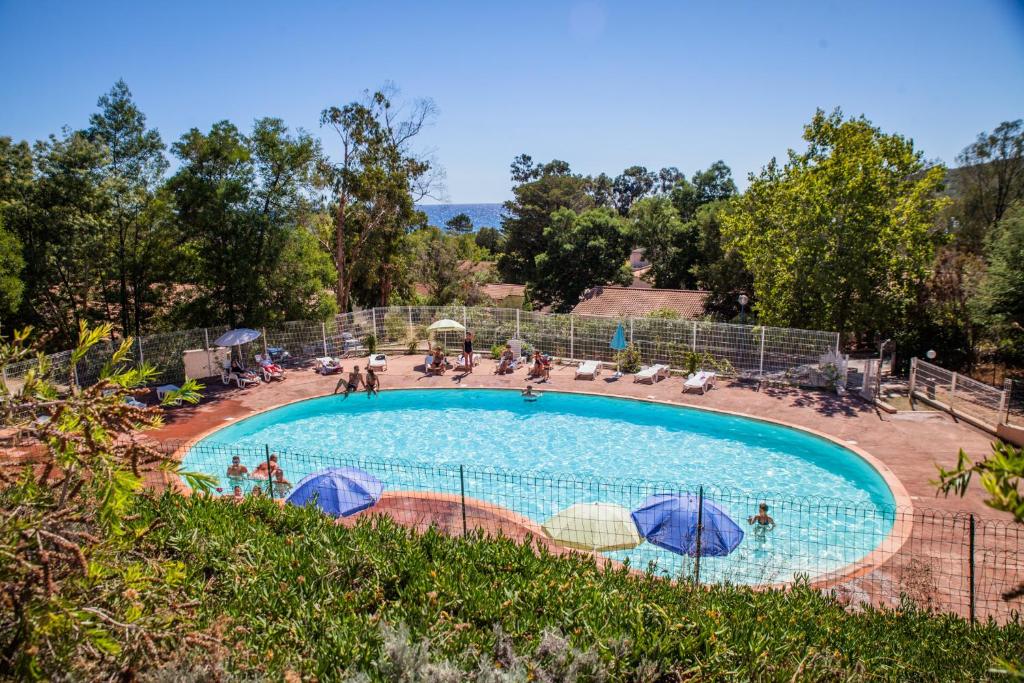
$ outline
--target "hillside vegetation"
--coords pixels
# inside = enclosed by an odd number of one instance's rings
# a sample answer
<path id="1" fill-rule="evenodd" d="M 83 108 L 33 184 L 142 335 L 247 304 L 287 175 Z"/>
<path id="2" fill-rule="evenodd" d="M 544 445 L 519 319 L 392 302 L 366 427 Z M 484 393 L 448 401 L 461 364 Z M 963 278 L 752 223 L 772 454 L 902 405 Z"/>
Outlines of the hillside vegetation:
<path id="1" fill-rule="evenodd" d="M 182 650 L 151 676 L 163 679 L 234 673 L 247 677 L 345 679 L 355 676 L 386 680 L 578 680 L 805 679 L 967 680 L 983 678 L 1003 660 L 1024 660 L 1024 631 L 1019 624 L 971 626 L 959 618 L 929 615 L 913 609 L 848 613 L 839 603 L 803 585 L 790 592 L 759 592 L 740 587 L 701 588 L 602 569 L 584 557 L 557 557 L 504 539 L 452 538 L 434 532 L 418 535 L 384 520 L 345 528 L 315 512 L 253 499 L 238 505 L 216 500 L 166 495 L 157 500 L 141 498 L 136 505 L 139 525 L 162 519 L 137 549 L 162 563 L 180 562 L 182 592 L 197 603 L 193 628 L 221 644 Z"/>

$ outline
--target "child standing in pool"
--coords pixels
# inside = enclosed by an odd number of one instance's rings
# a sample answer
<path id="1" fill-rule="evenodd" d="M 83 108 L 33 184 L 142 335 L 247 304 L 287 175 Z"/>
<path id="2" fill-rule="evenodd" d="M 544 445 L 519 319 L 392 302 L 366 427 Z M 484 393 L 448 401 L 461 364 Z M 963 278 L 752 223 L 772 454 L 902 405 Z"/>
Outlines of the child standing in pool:
<path id="1" fill-rule="evenodd" d="M 767 532 L 775 529 L 775 521 L 768 513 L 768 503 L 762 502 L 759 507 L 758 515 L 748 517 L 748 524 L 753 525 L 755 537 L 760 541 L 764 542 Z"/>

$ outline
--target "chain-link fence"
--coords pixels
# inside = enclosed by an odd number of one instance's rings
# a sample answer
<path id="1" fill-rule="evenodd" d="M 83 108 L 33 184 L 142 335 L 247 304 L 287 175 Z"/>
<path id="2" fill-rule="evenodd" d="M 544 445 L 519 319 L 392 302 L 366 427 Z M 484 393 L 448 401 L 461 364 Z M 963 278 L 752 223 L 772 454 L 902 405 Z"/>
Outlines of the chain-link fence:
<path id="1" fill-rule="evenodd" d="M 818 368 L 824 355 L 839 351 L 839 338 L 837 333 L 686 320 L 671 320 L 652 318 L 611 318 L 531 312 L 505 308 L 449 306 L 439 307 L 392 307 L 371 309 L 340 315 L 329 321 L 293 321 L 274 328 L 260 328 L 260 339 L 236 348 L 245 363 L 253 363 L 255 355 L 267 354 L 282 364 L 304 363 L 319 357 L 338 357 L 366 353 L 370 345 L 386 350 L 408 352 L 425 350 L 428 338 L 447 347 L 449 351 L 461 350 L 461 334 L 449 331 L 428 335 L 429 324 L 449 317 L 475 333 L 477 349 L 486 353 L 514 338 L 522 341 L 526 350 L 535 349 L 570 362 L 589 360 L 616 363 L 616 352 L 608 345 L 619 324 L 623 324 L 627 341 L 636 347 L 644 364 L 667 363 L 675 370 L 709 362 L 727 373 L 794 383 L 809 383 L 807 368 Z M 130 359 L 157 367 L 157 383 L 180 383 L 186 377 L 185 358 L 186 351 L 203 351 L 209 356 L 226 327 L 192 329 L 144 336 L 133 340 Z M 68 384 L 87 385 L 94 382 L 116 348 L 112 341 L 103 341 L 72 367 L 69 351 L 48 356 L 59 377 L 66 376 Z M 38 361 L 32 360 L 4 368 L 5 380 L 16 385 Z"/>
<path id="2" fill-rule="evenodd" d="M 194 445 L 164 444 L 183 457 L 182 468 L 216 477 L 218 493 L 226 497 L 258 494 L 286 498 L 294 491 L 300 501 L 313 491 L 322 507 L 345 515 L 347 521 L 380 514 L 421 531 L 433 525 L 450 534 L 466 534 L 476 530 L 521 540 L 529 538 L 557 554 L 575 549 L 665 578 L 779 587 L 804 577 L 823 590 L 832 591 L 852 606 L 867 604 L 895 607 L 907 598 L 926 610 L 955 613 L 966 618 L 1008 620 L 1023 606 L 1015 591 L 1024 581 L 1023 527 L 1010 522 L 920 508 L 906 509 L 867 504 L 853 505 L 838 499 L 781 497 L 770 493 L 749 494 L 708 486 L 685 487 L 669 482 L 609 479 L 502 469 L 477 465 L 378 459 L 334 453 L 299 453 L 266 446 L 240 447 L 204 441 Z M 347 468 L 314 484 L 305 482 L 330 468 Z M 364 474 L 379 480 L 382 491 L 374 491 Z M 238 468 L 229 471 L 233 457 L 239 457 Z M 766 504 L 768 517 L 757 518 Z"/>

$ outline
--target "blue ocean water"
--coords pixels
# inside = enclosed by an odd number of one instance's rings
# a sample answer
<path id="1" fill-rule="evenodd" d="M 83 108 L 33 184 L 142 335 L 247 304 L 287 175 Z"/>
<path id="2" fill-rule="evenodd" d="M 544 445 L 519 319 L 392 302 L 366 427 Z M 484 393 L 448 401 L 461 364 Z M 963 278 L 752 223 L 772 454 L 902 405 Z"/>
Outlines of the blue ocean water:
<path id="1" fill-rule="evenodd" d="M 446 204 L 418 205 L 417 209 L 427 214 L 429 224 L 444 229 L 446 221 L 460 213 L 464 213 L 469 216 L 475 229 L 486 227 L 501 228 L 502 204 L 494 203 L 486 203 L 484 204 Z"/>
<path id="2" fill-rule="evenodd" d="M 266 447 L 279 454 L 282 468 L 291 482 L 327 466 L 347 464 L 362 467 L 384 481 L 387 490 L 427 490 L 461 494 L 500 505 L 540 522 L 577 502 L 610 502 L 633 510 L 654 493 L 694 491 L 703 484 L 707 496 L 749 531 L 738 549 L 728 557 L 702 559 L 701 579 L 753 583 L 786 581 L 801 573 L 813 576 L 835 570 L 868 554 L 887 536 L 893 524 L 891 492 L 877 472 L 853 452 L 813 435 L 768 423 L 692 409 L 619 399 L 547 392 L 537 402 L 525 403 L 515 390 L 390 391 L 371 399 L 361 394 L 345 399 L 335 395 L 296 403 L 237 422 L 202 440 L 185 458 L 184 467 L 221 477 L 232 454 L 239 454 L 250 471 L 265 458 Z M 635 549 L 607 553 L 643 569 L 654 563 L 659 571 L 675 576 L 688 572 L 693 560 L 644 543 Z M 764 500 L 778 525 L 768 533 L 756 533 L 745 521 Z"/>

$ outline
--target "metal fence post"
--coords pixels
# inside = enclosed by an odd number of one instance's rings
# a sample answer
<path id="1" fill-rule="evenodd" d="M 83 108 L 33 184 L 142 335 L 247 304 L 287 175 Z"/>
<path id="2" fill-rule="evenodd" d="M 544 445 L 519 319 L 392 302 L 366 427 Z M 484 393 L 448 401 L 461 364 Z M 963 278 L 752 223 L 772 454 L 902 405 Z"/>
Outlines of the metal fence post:
<path id="1" fill-rule="evenodd" d="M 1009 410 L 1010 398 L 1012 391 L 1012 381 L 1008 378 L 1004 378 L 1002 393 L 1000 399 L 999 408 L 997 414 L 997 425 L 1001 423 L 1009 424 Z"/>
<path id="2" fill-rule="evenodd" d="M 764 372 L 765 339 L 766 340 L 765 326 L 764 328 L 762 325 L 761 330 L 760 350 L 759 371 L 759 375 L 763 376 Z"/>
<path id="3" fill-rule="evenodd" d="M 570 331 L 569 350 L 569 354 L 570 360 L 575 360 L 574 349 L 574 316 L 570 313 L 569 317 L 570 323 Z"/>
<path id="4" fill-rule="evenodd" d="M 703 523 L 703 486 L 700 486 L 698 500 L 698 512 L 696 536 L 695 549 L 695 580 L 696 584 L 700 585 L 700 568 L 701 546 Z"/>
<path id="5" fill-rule="evenodd" d="M 629 342 L 632 345 L 634 342 L 634 319 L 631 317 L 629 320 L 630 337 Z"/>
<path id="6" fill-rule="evenodd" d="M 410 329 L 411 330 L 414 326 L 413 321 L 412 308 L 411 306 L 407 306 L 407 310 L 408 322 Z"/>
<path id="7" fill-rule="evenodd" d="M 269 444 L 265 444 L 265 456 L 268 473 L 268 493 L 271 499 L 274 499 L 273 478 L 273 473 L 271 467 L 270 453 Z"/>
<path id="8" fill-rule="evenodd" d="M 267 334 L 266 329 L 264 326 L 262 329 L 263 344 L 264 354 L 264 358 L 269 359 L 267 340 Z"/>
<path id="9" fill-rule="evenodd" d="M 969 519 L 969 597 L 970 603 L 969 607 L 970 613 L 970 620 L 972 624 L 976 622 L 976 592 L 975 569 L 975 532 L 976 528 L 974 516 L 972 512 Z"/>
<path id="10" fill-rule="evenodd" d="M 467 535 L 466 505 L 465 498 L 464 467 L 460 463 L 459 468 L 460 485 L 461 507 L 462 521 L 463 537 Z"/>
<path id="11" fill-rule="evenodd" d="M 516 339 L 519 339 L 520 335 L 520 310 L 516 308 Z"/>
<path id="12" fill-rule="evenodd" d="M 917 356 L 911 358 L 910 365 L 910 370 L 908 394 L 912 399 L 916 386 L 917 362 Z"/>
<path id="13" fill-rule="evenodd" d="M 468 331 L 467 314 L 467 310 L 466 306 L 462 306 L 463 321 L 463 325 Z"/>
<path id="14" fill-rule="evenodd" d="M 209 340 L 208 329 L 204 327 L 203 329 L 204 335 L 204 346 L 207 356 L 207 372 L 211 374 L 207 376 L 214 376 L 214 371 L 212 354 Z"/>
<path id="15" fill-rule="evenodd" d="M 949 402 L 950 408 L 953 408 L 955 399 L 957 382 L 958 373 L 954 372 L 953 371 L 952 376 L 950 383 L 950 393 Z"/>
<path id="16" fill-rule="evenodd" d="M 691 349 L 693 352 L 697 352 L 697 322 L 693 320 L 692 327 L 692 345 Z"/>
<path id="17" fill-rule="evenodd" d="M 142 338 L 138 337 L 136 340 L 138 349 L 138 364 L 140 365 L 144 362 L 144 358 L 142 342 Z"/>
<path id="18" fill-rule="evenodd" d="M 377 326 L 376 307 L 371 310 L 371 314 L 372 332 L 375 338 L 378 336 L 377 331 Z"/>
<path id="19" fill-rule="evenodd" d="M 326 328 L 324 323 L 322 321 L 321 325 L 322 333 L 322 337 L 323 353 L 325 357 L 328 355 L 326 335 Z"/>

